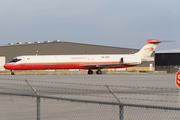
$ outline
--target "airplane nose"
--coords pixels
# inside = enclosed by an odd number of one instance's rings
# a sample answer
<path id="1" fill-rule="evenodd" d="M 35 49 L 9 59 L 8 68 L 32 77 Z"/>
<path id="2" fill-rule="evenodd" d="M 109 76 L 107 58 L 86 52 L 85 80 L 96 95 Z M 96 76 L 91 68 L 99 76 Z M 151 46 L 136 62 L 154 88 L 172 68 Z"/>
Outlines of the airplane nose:
<path id="1" fill-rule="evenodd" d="M 8 69 L 8 65 L 6 63 L 4 66 L 5 69 Z"/>
<path id="2" fill-rule="evenodd" d="M 4 66 L 5 69 L 10 69 L 10 70 L 14 67 L 12 65 L 6 64 Z"/>

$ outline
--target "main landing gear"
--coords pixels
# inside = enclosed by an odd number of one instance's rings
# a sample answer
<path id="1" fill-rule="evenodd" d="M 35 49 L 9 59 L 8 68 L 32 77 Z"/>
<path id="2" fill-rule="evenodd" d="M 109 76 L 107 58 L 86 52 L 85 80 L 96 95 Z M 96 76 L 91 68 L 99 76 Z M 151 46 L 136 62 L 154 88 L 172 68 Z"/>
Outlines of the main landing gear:
<path id="1" fill-rule="evenodd" d="M 97 69 L 96 74 L 102 74 L 102 72 L 100 68 L 98 68 L 98 71 Z M 88 71 L 88 74 L 93 74 L 93 72 L 90 68 Z"/>
<path id="2" fill-rule="evenodd" d="M 93 72 L 90 68 L 88 71 L 88 74 L 93 74 Z"/>
<path id="3" fill-rule="evenodd" d="M 102 71 L 101 70 L 97 70 L 96 73 L 97 74 L 102 74 Z"/>
<path id="4" fill-rule="evenodd" d="M 98 68 L 98 71 L 97 69 L 96 74 L 102 74 L 102 72 L 100 68 Z"/>

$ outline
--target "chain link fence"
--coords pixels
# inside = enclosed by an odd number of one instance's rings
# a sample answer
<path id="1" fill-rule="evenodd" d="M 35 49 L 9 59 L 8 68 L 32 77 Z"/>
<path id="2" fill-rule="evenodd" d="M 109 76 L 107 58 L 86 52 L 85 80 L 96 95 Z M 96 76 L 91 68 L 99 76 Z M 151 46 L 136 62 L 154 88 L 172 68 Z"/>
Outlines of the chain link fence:
<path id="1" fill-rule="evenodd" d="M 155 70 L 158 71 L 167 71 L 169 73 L 175 73 L 179 71 L 179 66 L 155 66 Z"/>
<path id="2" fill-rule="evenodd" d="M 0 79 L 0 119 L 3 120 L 43 120 L 92 120 L 179 120 L 180 116 L 179 99 L 179 89 L 173 88 L 163 88 L 149 87 L 131 86 L 109 85 L 109 86 L 121 101 L 121 104 L 117 101 L 104 85 L 92 84 L 77 83 L 63 82 L 59 82 L 38 80 L 27 80 L 41 95 L 36 95 L 27 84 L 25 80 L 15 79 Z"/>

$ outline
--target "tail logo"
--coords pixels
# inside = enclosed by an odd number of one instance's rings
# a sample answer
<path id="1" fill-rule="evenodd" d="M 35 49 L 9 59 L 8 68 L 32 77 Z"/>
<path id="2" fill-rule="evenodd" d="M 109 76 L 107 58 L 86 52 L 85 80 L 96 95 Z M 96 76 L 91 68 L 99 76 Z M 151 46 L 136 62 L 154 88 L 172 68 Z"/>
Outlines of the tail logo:
<path id="1" fill-rule="evenodd" d="M 150 51 L 154 51 L 154 48 L 152 47 L 150 48 L 146 48 L 143 50 L 148 50 L 150 53 Z"/>

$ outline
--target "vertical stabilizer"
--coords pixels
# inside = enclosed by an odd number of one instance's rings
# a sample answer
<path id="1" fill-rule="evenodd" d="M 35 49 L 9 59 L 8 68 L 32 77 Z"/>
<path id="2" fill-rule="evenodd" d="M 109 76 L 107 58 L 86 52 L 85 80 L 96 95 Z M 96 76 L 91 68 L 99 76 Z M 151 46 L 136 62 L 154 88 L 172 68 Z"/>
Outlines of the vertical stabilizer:
<path id="1" fill-rule="evenodd" d="M 160 43 L 162 42 L 155 39 L 149 39 L 140 51 L 134 54 L 140 56 L 142 59 L 147 58 L 149 58 L 153 52 L 156 48 L 159 43 Z"/>

